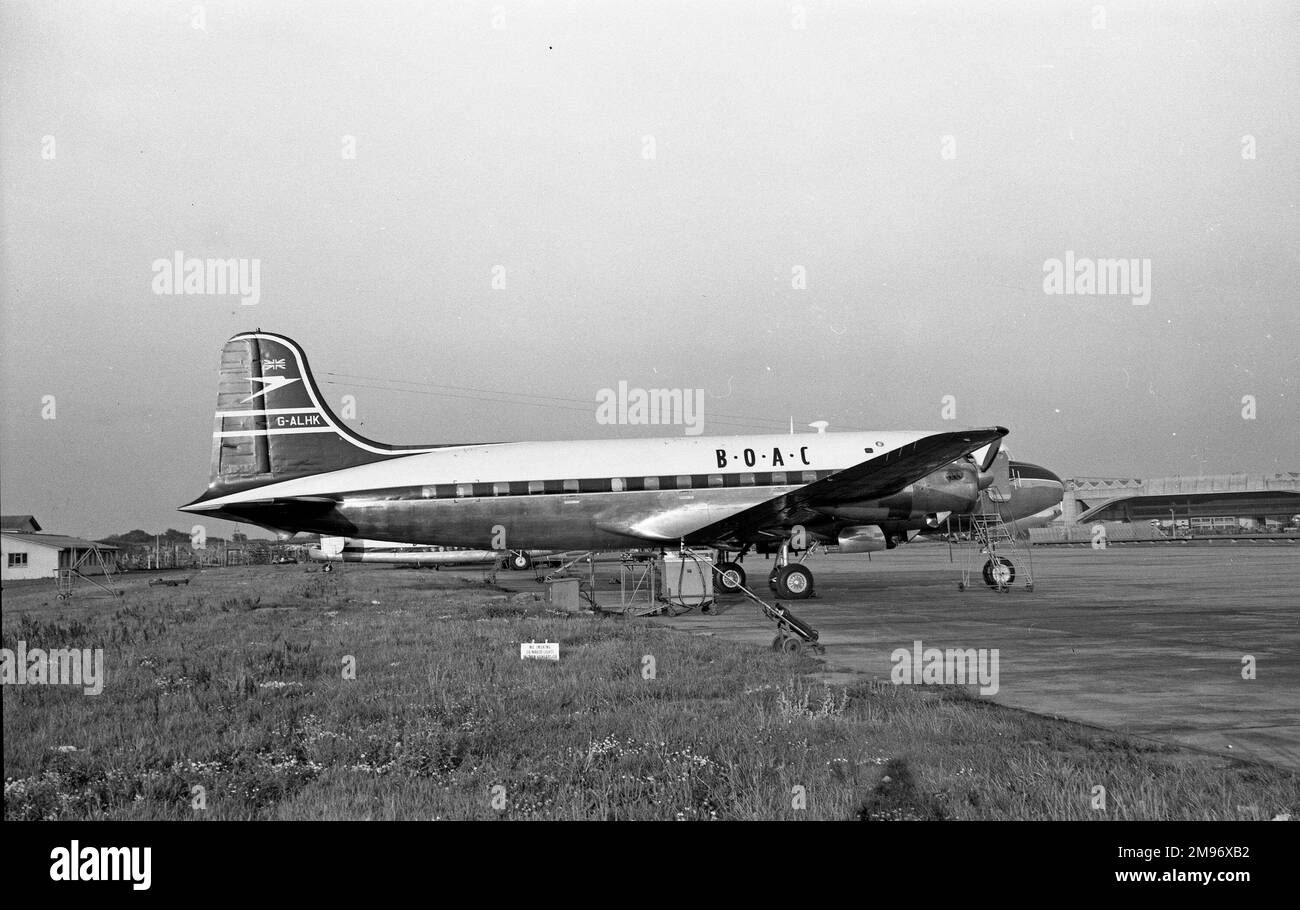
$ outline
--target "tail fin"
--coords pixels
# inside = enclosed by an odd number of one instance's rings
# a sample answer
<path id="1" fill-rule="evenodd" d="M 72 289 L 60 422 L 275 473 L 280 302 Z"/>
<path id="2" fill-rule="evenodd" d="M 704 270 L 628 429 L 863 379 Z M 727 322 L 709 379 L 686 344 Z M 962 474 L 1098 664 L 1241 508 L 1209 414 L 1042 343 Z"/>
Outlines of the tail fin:
<path id="1" fill-rule="evenodd" d="M 214 423 L 209 490 L 191 506 L 217 497 L 276 482 L 432 450 L 438 446 L 388 446 L 350 432 L 327 405 L 311 373 L 303 350 L 290 338 L 260 331 L 235 335 L 224 346 L 221 358 L 218 399 Z"/>

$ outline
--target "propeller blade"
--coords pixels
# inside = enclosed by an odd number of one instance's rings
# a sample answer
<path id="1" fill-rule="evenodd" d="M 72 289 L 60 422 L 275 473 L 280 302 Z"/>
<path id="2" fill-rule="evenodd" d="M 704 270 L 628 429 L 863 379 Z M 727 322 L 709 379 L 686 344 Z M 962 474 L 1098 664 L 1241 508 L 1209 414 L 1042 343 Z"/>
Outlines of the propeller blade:
<path id="1" fill-rule="evenodd" d="M 981 473 L 990 471 L 999 452 L 1002 444 L 1002 437 L 998 437 L 989 445 L 987 453 L 983 462 L 980 466 Z"/>

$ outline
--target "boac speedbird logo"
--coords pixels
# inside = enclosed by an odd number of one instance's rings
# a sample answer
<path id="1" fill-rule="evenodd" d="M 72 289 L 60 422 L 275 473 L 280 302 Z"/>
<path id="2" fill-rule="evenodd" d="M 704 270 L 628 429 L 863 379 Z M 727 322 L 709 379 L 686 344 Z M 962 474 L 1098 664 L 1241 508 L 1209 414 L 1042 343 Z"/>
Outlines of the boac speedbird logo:
<path id="1" fill-rule="evenodd" d="M 280 377 L 247 377 L 251 383 L 262 383 L 263 387 L 239 403 L 247 403 L 276 390 L 298 381 L 298 378 Z"/>

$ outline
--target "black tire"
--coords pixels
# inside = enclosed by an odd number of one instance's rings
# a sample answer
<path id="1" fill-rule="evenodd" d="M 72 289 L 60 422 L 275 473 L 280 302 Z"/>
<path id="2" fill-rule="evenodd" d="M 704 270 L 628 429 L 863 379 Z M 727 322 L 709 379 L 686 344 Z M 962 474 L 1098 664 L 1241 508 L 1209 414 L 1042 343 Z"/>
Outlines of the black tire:
<path id="1" fill-rule="evenodd" d="M 524 552 L 511 553 L 508 560 L 508 564 L 510 568 L 516 571 L 526 571 L 532 568 L 533 562 L 529 555 Z"/>
<path id="2" fill-rule="evenodd" d="M 805 599 L 811 597 L 813 593 L 813 577 L 811 571 L 801 564 L 791 564 L 781 569 L 777 576 L 775 588 L 778 597 L 782 599 Z"/>
<path id="3" fill-rule="evenodd" d="M 781 651 L 784 639 L 784 636 L 778 634 L 773 640 L 771 647 L 772 651 Z"/>
<path id="4" fill-rule="evenodd" d="M 722 593 L 737 593 L 745 585 L 747 578 L 745 571 L 739 564 L 731 562 L 722 562 L 717 565 L 717 588 Z"/>
<path id="5" fill-rule="evenodd" d="M 984 582 L 990 587 L 997 588 L 1005 588 L 1014 583 L 1016 575 L 1013 563 L 1005 557 L 996 557 L 1001 569 L 995 576 L 994 561 L 991 559 L 986 562 L 983 571 Z"/>
<path id="6" fill-rule="evenodd" d="M 801 652 L 804 643 L 799 639 L 795 637 L 787 637 L 782 644 L 782 649 L 783 653 L 798 654 Z"/>

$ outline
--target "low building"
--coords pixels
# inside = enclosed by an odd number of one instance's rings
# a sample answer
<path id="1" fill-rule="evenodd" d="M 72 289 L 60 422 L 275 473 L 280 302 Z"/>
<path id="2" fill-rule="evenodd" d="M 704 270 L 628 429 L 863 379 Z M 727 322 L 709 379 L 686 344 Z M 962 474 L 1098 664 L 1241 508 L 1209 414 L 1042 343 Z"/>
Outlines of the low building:
<path id="1" fill-rule="evenodd" d="M 69 536 L 40 533 L 40 526 L 32 516 L 0 516 L 0 582 L 34 579 L 55 578 L 61 569 L 76 569 L 83 574 L 94 574 L 100 572 L 100 562 L 94 553 L 98 550 L 104 561 L 111 566 L 117 551 L 117 547 Z"/>

